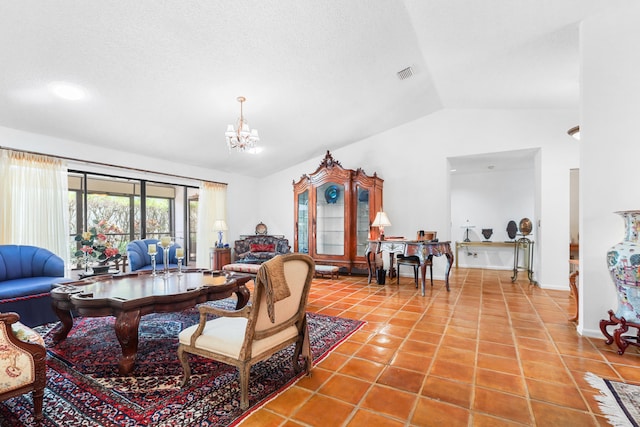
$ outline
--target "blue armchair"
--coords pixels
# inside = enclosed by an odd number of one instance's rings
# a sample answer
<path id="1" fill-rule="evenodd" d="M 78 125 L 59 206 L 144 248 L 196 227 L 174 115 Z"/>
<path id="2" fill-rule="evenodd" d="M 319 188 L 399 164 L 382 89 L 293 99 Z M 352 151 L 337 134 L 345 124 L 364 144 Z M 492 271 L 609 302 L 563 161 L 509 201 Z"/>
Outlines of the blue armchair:
<path id="1" fill-rule="evenodd" d="M 0 312 L 15 312 L 19 314 L 22 323 L 31 327 L 59 320 L 52 309 L 50 292 L 53 287 L 71 280 L 65 278 L 64 262 L 61 258 L 46 249 L 33 246 L 21 245 L 0 245 Z"/>
<path id="2" fill-rule="evenodd" d="M 127 248 L 127 255 L 130 268 L 131 271 L 146 270 L 152 270 L 151 257 L 148 253 L 148 244 L 157 244 L 156 267 L 159 271 L 164 268 L 164 250 L 159 244 L 158 239 L 145 239 L 143 240 L 135 240 L 128 243 Z M 175 244 L 169 248 L 169 268 L 178 268 L 178 262 L 176 256 L 176 249 L 182 246 Z"/>

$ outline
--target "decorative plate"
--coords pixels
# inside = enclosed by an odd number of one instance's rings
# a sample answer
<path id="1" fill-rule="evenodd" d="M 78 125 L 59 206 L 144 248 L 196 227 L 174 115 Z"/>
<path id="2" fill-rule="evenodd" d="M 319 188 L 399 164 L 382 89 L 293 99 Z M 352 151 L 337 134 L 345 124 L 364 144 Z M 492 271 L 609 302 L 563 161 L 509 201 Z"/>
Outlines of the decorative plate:
<path id="1" fill-rule="evenodd" d="M 516 236 L 518 229 L 517 225 L 515 221 L 512 220 L 508 222 L 507 228 L 506 230 L 510 239 L 514 239 Z"/>
<path id="2" fill-rule="evenodd" d="M 339 196 L 339 190 L 338 186 L 334 185 L 331 185 L 325 189 L 325 198 L 327 203 L 330 204 L 335 204 Z"/>
<path id="3" fill-rule="evenodd" d="M 260 223 L 256 225 L 255 230 L 255 234 L 264 235 L 268 234 L 267 227 L 264 223 L 260 222 Z"/>

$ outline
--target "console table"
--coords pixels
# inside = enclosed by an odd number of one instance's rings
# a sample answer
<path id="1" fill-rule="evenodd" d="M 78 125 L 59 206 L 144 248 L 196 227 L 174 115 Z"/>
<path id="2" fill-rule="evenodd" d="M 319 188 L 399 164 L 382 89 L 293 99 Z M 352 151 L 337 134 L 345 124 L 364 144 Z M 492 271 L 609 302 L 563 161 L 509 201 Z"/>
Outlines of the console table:
<path id="1" fill-rule="evenodd" d="M 448 263 L 445 275 L 446 290 L 449 291 L 449 275 L 454 258 L 451 248 L 450 241 L 436 242 L 408 240 L 369 240 L 365 253 L 368 269 L 368 283 L 370 283 L 375 269 L 375 260 L 372 264 L 372 256 L 378 253 L 385 251 L 389 252 L 390 258 L 390 277 L 394 277 L 395 271 L 393 266 L 394 254 L 402 254 L 405 256 L 418 256 L 420 260 L 421 271 L 422 275 L 421 284 L 421 295 L 425 296 L 425 283 L 426 267 L 427 261 L 432 259 L 435 256 L 446 256 Z"/>
<path id="2" fill-rule="evenodd" d="M 534 241 L 524 237 L 523 237 L 513 241 L 497 242 L 488 241 L 456 242 L 455 247 L 455 258 L 456 262 L 455 267 L 458 268 L 458 252 L 460 248 L 469 247 L 506 247 L 513 248 L 514 252 L 514 259 L 513 274 L 511 278 L 512 282 L 517 281 L 518 271 L 521 270 L 526 270 L 529 281 L 533 284 L 537 284 L 533 277 L 533 260 L 534 250 L 533 252 Z M 519 249 L 524 249 L 523 265 L 520 265 L 520 259 Z"/>

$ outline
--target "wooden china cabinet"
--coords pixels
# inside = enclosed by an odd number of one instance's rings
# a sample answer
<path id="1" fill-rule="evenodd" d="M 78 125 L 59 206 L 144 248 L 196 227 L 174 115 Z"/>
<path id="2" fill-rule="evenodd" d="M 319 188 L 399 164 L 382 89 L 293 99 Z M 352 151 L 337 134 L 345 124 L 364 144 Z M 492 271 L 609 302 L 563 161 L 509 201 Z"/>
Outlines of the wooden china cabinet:
<path id="1" fill-rule="evenodd" d="M 298 182 L 293 181 L 294 199 L 294 251 L 308 254 L 319 264 L 335 265 L 351 273 L 352 269 L 367 269 L 365 253 L 369 239 L 378 239 L 378 229 L 370 227 L 377 212 L 382 209 L 383 180 L 374 173 L 371 177 L 359 168 L 357 170 L 345 169 L 328 152 L 316 171 L 308 175 L 303 175 Z"/>

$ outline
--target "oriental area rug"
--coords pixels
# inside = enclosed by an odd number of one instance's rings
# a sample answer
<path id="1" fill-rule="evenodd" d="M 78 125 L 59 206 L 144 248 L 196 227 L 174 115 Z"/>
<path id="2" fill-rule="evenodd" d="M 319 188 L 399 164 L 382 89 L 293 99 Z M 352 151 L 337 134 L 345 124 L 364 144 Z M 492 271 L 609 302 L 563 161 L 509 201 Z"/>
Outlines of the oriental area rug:
<path id="1" fill-rule="evenodd" d="M 183 371 L 177 357 L 178 333 L 183 329 L 198 322 L 198 313 L 196 308 L 177 313 L 149 314 L 141 319 L 139 331 L 139 350 L 132 376 L 122 376 L 117 373 L 117 364 L 121 351 L 113 328 L 114 318 L 77 318 L 67 339 L 54 346 L 52 336 L 59 324 L 46 325 L 38 329 L 45 339 L 47 347 L 47 384 L 44 397 L 44 420 L 39 424 L 34 423 L 31 393 L 0 402 L 0 426 L 105 426 L 234 426 L 252 412 L 296 382 L 304 373 L 296 374 L 292 366 L 293 345 L 251 368 L 249 391 L 250 407 L 245 413 L 239 409 L 239 394 L 238 373 L 235 367 L 192 355 L 190 357 L 192 372 L 190 383 L 184 388 L 180 387 Z M 360 321 L 311 313 L 307 313 L 313 358 L 315 364 L 364 324 Z M 229 309 L 235 303 L 229 299 L 212 303 Z"/>
<path id="2" fill-rule="evenodd" d="M 625 427 L 629 426 L 636 427 L 640 426 L 640 385 L 636 385 L 619 382 L 601 378 L 592 373 L 586 373 L 585 378 L 591 386 L 599 390 L 601 394 L 595 398 L 599 401 L 600 408 L 611 424 L 616 427 Z"/>

